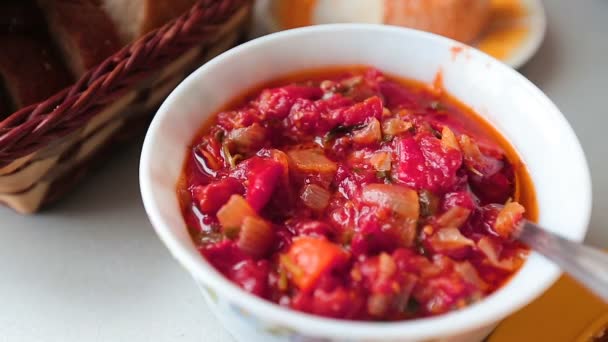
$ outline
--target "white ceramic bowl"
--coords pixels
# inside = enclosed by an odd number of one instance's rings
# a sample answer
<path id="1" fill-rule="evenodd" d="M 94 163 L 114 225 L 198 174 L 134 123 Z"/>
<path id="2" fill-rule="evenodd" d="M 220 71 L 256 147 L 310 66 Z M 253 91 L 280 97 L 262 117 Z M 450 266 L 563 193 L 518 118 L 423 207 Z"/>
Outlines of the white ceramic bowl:
<path id="1" fill-rule="evenodd" d="M 590 214 L 591 190 L 589 173 L 583 152 L 573 131 L 555 105 L 536 87 L 515 71 L 486 55 L 451 40 L 427 33 L 401 28 L 359 24 L 338 24 L 285 31 L 260 38 L 230 50 L 204 65 L 186 79 L 167 99 L 157 113 L 146 136 L 141 159 L 140 174 L 141 191 L 145 208 L 156 231 L 171 252 L 201 286 L 209 304 L 229 331 L 240 341 L 326 340 L 369 341 L 384 340 L 415 341 L 433 339 L 444 341 L 477 341 L 486 336 L 500 320 L 531 301 L 551 285 L 559 275 L 559 269 L 533 252 L 517 275 L 502 288 L 482 301 L 464 309 L 435 317 L 404 322 L 386 323 L 344 321 L 321 318 L 286 309 L 248 294 L 225 278 L 200 256 L 190 238 L 180 212 L 175 189 L 191 140 L 203 123 L 222 106 L 235 96 L 261 83 L 295 71 L 330 65 L 368 64 L 389 73 L 430 83 L 441 69 L 445 89 L 471 107 L 498 128 L 515 147 L 530 171 L 537 194 L 540 214 L 540 224 L 570 239 L 581 241 L 585 234 Z M 464 50 L 455 55 L 453 46 L 462 46 Z"/>

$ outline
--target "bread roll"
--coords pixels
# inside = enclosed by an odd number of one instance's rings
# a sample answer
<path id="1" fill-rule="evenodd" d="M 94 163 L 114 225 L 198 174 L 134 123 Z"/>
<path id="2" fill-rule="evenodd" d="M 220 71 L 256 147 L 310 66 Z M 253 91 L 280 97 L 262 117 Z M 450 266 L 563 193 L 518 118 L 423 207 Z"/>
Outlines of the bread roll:
<path id="1" fill-rule="evenodd" d="M 21 36 L 13 34 L 9 35 L 0 35 L 0 46 L 2 46 L 2 53 L 0 53 L 0 78 L 6 90 L 13 111 L 23 107 L 43 100 L 69 85 L 72 81 L 69 73 L 53 53 L 52 49 L 46 41 L 26 36 Z"/>
<path id="2" fill-rule="evenodd" d="M 473 42 L 484 29 L 488 21 L 490 13 L 490 0 L 295 0 L 291 1 L 283 0 L 273 0 L 270 7 L 270 12 L 274 17 L 279 29 L 285 29 L 309 25 L 345 22 L 356 22 L 397 25 L 428 31 L 449 37 L 464 42 Z"/>
<path id="3" fill-rule="evenodd" d="M 189 9 L 195 2 L 195 0 L 101 0 L 102 7 L 106 10 L 118 27 L 119 32 L 124 43 L 129 42 L 154 29 L 159 27 L 180 15 Z"/>
<path id="4" fill-rule="evenodd" d="M 490 13 L 490 0 L 384 0 L 386 5 L 384 22 L 387 24 L 404 26 L 431 32 L 464 42 L 468 43 L 474 41 L 486 27 Z"/>
<path id="5" fill-rule="evenodd" d="M 38 0 L 47 19 L 49 32 L 60 51 L 69 68 L 77 78 L 89 69 L 98 64 L 117 51 L 122 47 L 118 34 L 113 23 L 107 14 L 91 0 Z"/>

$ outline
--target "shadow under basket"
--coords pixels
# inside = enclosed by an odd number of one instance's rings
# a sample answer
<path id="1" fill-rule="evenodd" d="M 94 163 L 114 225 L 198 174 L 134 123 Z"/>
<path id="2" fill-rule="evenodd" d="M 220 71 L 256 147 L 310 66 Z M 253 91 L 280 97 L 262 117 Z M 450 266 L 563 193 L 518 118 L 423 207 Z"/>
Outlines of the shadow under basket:
<path id="1" fill-rule="evenodd" d="M 24 214 L 34 213 L 49 203 L 58 199 L 86 175 L 90 168 L 108 155 L 111 148 L 143 132 L 159 105 L 184 77 L 203 63 L 238 43 L 244 36 L 248 27 L 252 5 L 250 0 L 199 0 L 189 11 L 170 23 L 136 40 L 89 71 L 72 86 L 37 104 L 31 105 L 12 114 L 0 122 L 0 203 Z"/>

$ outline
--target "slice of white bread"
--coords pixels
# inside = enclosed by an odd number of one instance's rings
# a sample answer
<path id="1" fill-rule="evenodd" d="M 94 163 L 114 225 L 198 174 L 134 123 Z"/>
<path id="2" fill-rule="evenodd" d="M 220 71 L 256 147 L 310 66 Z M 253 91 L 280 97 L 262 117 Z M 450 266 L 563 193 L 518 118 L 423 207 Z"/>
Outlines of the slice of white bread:
<path id="1" fill-rule="evenodd" d="M 122 45 L 114 24 L 102 8 L 95 4 L 95 0 L 38 0 L 47 20 L 49 32 L 60 51 L 66 63 L 74 76 L 78 77 L 91 68 L 104 60 L 120 49 Z"/>
<path id="2" fill-rule="evenodd" d="M 122 39 L 123 43 L 129 42 L 154 29 L 159 27 L 188 10 L 195 2 L 195 0 L 100 0 L 102 6 L 110 16 L 116 25 Z"/>

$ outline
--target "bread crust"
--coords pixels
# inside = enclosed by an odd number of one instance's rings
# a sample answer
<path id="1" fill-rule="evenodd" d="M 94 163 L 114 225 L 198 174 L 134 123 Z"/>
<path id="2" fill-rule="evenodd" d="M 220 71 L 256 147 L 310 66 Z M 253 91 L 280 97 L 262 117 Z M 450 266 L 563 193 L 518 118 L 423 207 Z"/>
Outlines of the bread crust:
<path id="1" fill-rule="evenodd" d="M 193 6 L 196 0 L 100 0 L 101 4 L 116 25 L 120 34 L 121 38 L 124 43 L 129 42 L 177 17 Z"/>
<path id="2" fill-rule="evenodd" d="M 122 45 L 114 25 L 107 14 L 90 0 L 38 0 L 47 19 L 49 32 L 55 43 L 59 48 L 72 74 L 78 77 L 113 54 L 120 49 Z"/>
<path id="3" fill-rule="evenodd" d="M 404 26 L 431 32 L 464 42 L 469 43 L 477 39 L 485 28 L 488 22 L 490 14 L 490 0 L 384 0 L 385 6 L 384 22 L 387 24 Z"/>
<path id="4" fill-rule="evenodd" d="M 0 45 L 2 49 L 0 56 L 0 77 L 8 96 L 9 101 L 13 110 L 44 100 L 70 84 L 72 80 L 68 72 L 53 52 L 52 47 L 42 40 L 26 36 L 12 35 L 0 35 Z"/>

